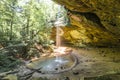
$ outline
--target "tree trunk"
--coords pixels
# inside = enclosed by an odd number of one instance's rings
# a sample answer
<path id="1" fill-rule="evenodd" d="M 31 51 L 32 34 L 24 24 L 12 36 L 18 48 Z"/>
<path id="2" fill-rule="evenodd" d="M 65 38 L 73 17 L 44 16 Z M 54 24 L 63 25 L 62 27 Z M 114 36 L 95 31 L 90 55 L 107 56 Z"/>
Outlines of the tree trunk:
<path id="1" fill-rule="evenodd" d="M 13 19 L 11 19 L 10 28 L 10 36 L 9 40 L 12 40 L 12 38 L 13 34 L 12 36 L 13 30 Z"/>
<path id="2" fill-rule="evenodd" d="M 30 16 L 28 16 L 27 20 L 27 24 L 26 28 L 27 36 L 29 36 L 29 26 Z"/>

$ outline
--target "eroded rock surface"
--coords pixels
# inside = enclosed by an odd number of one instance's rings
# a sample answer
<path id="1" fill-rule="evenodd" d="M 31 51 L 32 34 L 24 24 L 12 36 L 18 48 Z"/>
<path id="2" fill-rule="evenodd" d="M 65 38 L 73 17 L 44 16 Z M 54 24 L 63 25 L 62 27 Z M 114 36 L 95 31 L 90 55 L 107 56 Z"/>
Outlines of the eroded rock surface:
<path id="1" fill-rule="evenodd" d="M 65 40 L 73 44 L 77 43 L 79 45 L 83 44 L 99 46 L 117 45 L 119 45 L 120 39 L 120 5 L 119 7 L 120 1 L 118 0 L 52 0 L 60 4 L 65 6 L 68 10 L 68 14 L 70 21 L 71 25 L 68 26 L 64 28 L 65 34 L 64 32 L 63 38 L 64 36 Z"/>

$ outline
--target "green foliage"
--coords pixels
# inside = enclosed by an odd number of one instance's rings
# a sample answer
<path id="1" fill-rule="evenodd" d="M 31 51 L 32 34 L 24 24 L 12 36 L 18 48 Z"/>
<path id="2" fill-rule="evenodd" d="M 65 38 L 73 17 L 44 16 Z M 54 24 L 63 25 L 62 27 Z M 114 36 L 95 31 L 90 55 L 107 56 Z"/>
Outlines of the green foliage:
<path id="1" fill-rule="evenodd" d="M 48 35 L 46 33 L 40 32 L 39 32 L 38 36 L 39 34 L 38 39 L 41 45 L 42 44 L 43 46 L 47 46 L 50 45 L 51 40 L 50 42 L 49 38 L 50 39 Z"/>
<path id="2" fill-rule="evenodd" d="M 0 72 L 9 71 L 11 69 L 15 69 L 13 68 L 17 67 L 18 64 L 20 64 L 20 60 L 16 59 L 11 56 L 7 56 L 9 55 L 6 53 L 2 53 L 0 50 Z"/>
<path id="3" fill-rule="evenodd" d="M 21 41 L 25 42 L 29 41 L 29 44 L 27 45 L 31 45 L 33 43 L 31 42 L 38 41 L 43 46 L 49 46 L 51 42 L 50 38 L 51 30 L 52 26 L 54 26 L 54 24 L 57 19 L 57 15 L 60 13 L 63 14 L 59 17 L 62 17 L 62 15 L 65 19 L 66 15 L 66 12 L 63 7 L 61 7 L 50 0 L 0 0 L 0 44 L 5 44 L 2 46 L 8 46 L 10 42 L 10 44 L 14 44 L 15 40 L 17 42 L 21 42 Z M 1 68 L 4 72 L 5 71 L 11 68 L 17 64 L 18 64 L 19 60 L 17 60 L 12 57 L 14 54 L 14 52 L 12 52 L 8 51 L 8 54 L 4 53 L 0 51 L 0 70 Z M 27 49 L 24 55 L 26 56 L 27 54 Z M 9 54 L 13 54 L 12 56 Z M 4 43 L 5 42 L 7 43 Z M 16 53 L 15 54 L 16 56 Z"/>
<path id="4" fill-rule="evenodd" d="M 55 3 L 50 0 L 1 0 L 0 3 L 0 40 L 4 40 L 6 41 L 13 40 L 17 40 L 32 41 L 36 40 L 44 44 L 48 44 L 50 42 L 50 38 L 47 36 L 50 36 L 51 32 L 51 29 L 58 17 L 63 17 L 65 21 L 66 17 L 67 18 L 66 10 L 62 7 Z"/>

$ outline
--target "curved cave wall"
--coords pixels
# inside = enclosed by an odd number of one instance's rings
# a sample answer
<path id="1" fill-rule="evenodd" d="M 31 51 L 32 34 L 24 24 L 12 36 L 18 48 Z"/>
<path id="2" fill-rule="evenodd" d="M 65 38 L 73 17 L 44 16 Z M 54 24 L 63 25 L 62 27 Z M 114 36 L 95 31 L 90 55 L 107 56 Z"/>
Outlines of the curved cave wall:
<path id="1" fill-rule="evenodd" d="M 120 5 L 120 0 L 52 0 L 60 4 L 65 6 L 65 7 L 68 11 L 68 15 L 70 22 L 71 25 L 64 27 L 63 29 L 65 33 L 64 33 L 63 37 L 66 42 L 69 42 L 78 46 L 85 44 L 86 45 L 104 46 L 109 46 L 114 45 L 116 46 L 120 44 L 120 8 L 119 3 Z"/>

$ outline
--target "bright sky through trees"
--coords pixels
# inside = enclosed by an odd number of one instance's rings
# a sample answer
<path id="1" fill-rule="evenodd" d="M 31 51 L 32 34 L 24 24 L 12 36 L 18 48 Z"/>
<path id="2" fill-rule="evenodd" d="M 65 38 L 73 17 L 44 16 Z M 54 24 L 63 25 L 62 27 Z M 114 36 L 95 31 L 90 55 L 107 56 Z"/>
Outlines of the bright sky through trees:
<path id="1" fill-rule="evenodd" d="M 67 17 L 66 11 L 63 6 L 61 6 L 57 4 L 51 0 L 1 0 L 0 3 L 0 32 L 2 36 L 0 36 L 0 39 L 3 40 L 24 40 L 28 39 L 32 40 L 35 36 L 36 37 L 35 35 L 39 36 L 40 35 L 41 37 L 41 33 L 48 34 L 46 35 L 50 34 L 51 27 L 55 25 L 53 25 L 57 20 L 58 22 L 58 18 L 60 18 L 59 21 L 61 20 L 63 22 L 62 20 L 65 20 Z"/>

